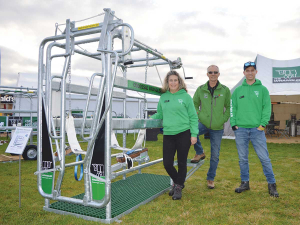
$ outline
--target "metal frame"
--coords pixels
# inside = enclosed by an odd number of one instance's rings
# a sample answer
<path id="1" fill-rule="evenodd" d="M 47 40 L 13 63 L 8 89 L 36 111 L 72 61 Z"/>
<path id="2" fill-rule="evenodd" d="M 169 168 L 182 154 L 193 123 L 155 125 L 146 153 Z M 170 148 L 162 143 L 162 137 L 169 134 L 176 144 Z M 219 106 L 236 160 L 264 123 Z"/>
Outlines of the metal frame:
<path id="1" fill-rule="evenodd" d="M 34 127 L 33 126 L 33 115 L 31 114 L 36 114 L 37 112 L 38 111 L 32 109 L 32 97 L 37 96 L 37 90 L 36 88 L 22 87 L 2 86 L 0 86 L 0 94 L 3 95 L 1 94 L 7 95 L 7 94 L 11 95 L 18 96 L 19 98 L 20 103 L 22 97 L 29 97 L 30 99 L 30 110 L 13 109 L 0 109 L 0 113 L 15 113 L 13 114 L 20 113 L 29 113 L 30 121 L 30 126 L 27 127 L 36 128 Z M 2 127 L 0 127 L 0 132 L 3 131 L 8 132 L 16 129 L 16 126 L 8 126 L 8 118 L 7 116 L 6 126 Z M 31 132 L 30 137 L 30 145 L 34 144 L 33 143 L 33 135 L 37 134 L 35 133 L 37 132 Z M 12 103 L 15 104 L 15 103 L 16 102 Z"/>
<path id="2" fill-rule="evenodd" d="M 148 60 L 154 61 L 150 65 L 169 65 L 170 69 L 177 69 L 182 66 L 181 59 L 172 61 L 156 50 L 135 39 L 133 28 L 119 19 L 115 20 L 114 12 L 109 9 L 104 9 L 105 14 L 103 22 L 96 26 L 75 27 L 75 22 L 66 19 L 66 27 L 63 34 L 45 38 L 41 43 L 39 49 L 38 82 L 38 144 L 37 177 L 38 191 L 45 199 L 45 204 L 44 209 L 48 211 L 56 211 L 49 208 L 50 200 L 55 200 L 95 207 L 99 208 L 106 207 L 106 218 L 105 222 L 111 222 L 118 218 L 111 218 L 111 181 L 116 177 L 122 175 L 124 180 L 126 174 L 135 170 L 141 171 L 142 168 L 153 165 L 162 161 L 161 159 L 150 162 L 146 162 L 130 169 L 126 169 L 116 173 L 112 172 L 110 139 L 111 129 L 118 129 L 123 130 L 123 147 L 126 147 L 126 139 L 125 130 L 130 129 L 137 129 L 162 127 L 162 121 L 142 119 L 139 114 L 139 119 L 126 119 L 126 89 L 130 88 L 126 79 L 127 69 L 130 68 L 148 66 Z M 71 58 L 74 53 L 76 53 L 99 60 L 102 62 L 102 72 L 93 74 L 88 90 L 86 88 L 87 101 L 81 126 L 81 135 L 88 143 L 86 154 L 84 160 L 67 164 L 65 162 L 65 133 L 66 107 L 66 79 Z M 84 179 L 85 195 L 83 200 L 62 196 L 60 191 L 66 167 L 74 166 L 80 164 L 84 164 Z M 56 143 L 59 162 L 52 170 L 42 170 L 42 103 L 44 102 L 50 140 L 54 139 Z M 91 163 L 92 152 L 96 137 L 105 120 L 105 179 L 90 174 L 89 170 Z M 95 76 L 100 76 L 102 80 L 99 85 L 96 95 L 97 101 L 97 105 L 92 122 L 89 136 L 85 138 L 83 130 L 85 126 L 89 101 L 93 91 L 92 90 L 93 80 Z M 123 105 L 124 119 L 116 119 L 112 120 L 112 107 L 113 87 L 123 88 L 123 93 L 118 96 L 123 99 Z M 57 83 L 53 82 L 54 78 L 60 80 L 61 103 L 59 124 L 55 124 L 52 114 L 52 90 L 57 88 Z M 41 184 L 41 175 L 50 171 L 58 171 L 59 174 L 54 188 L 52 194 L 48 194 L 43 191 Z M 91 186 L 89 182 L 91 176 L 100 181 L 105 183 L 105 195 L 102 201 L 94 201 L 91 196 Z M 126 57 L 134 51 L 144 51 L 154 56 L 150 58 L 132 59 L 132 62 L 146 62 L 146 64 L 134 65 L 128 65 L 124 64 Z M 63 71 L 61 76 L 51 76 L 51 63 L 53 58 L 65 58 Z M 80 44 L 98 42 L 98 48 L 96 52 L 92 53 L 80 50 L 76 46 Z M 122 39 L 122 50 L 114 50 L 112 42 L 116 38 Z M 52 55 L 52 48 L 55 47 L 66 49 L 64 54 Z M 100 33 L 100 37 L 96 38 L 90 38 L 79 41 L 75 40 L 79 37 Z M 125 44 L 124 29 L 130 30 L 131 34 L 130 43 Z M 121 66 L 123 73 L 123 78 L 116 78 L 117 66 Z M 100 114 L 104 97 L 104 93 L 106 94 L 105 103 L 105 110 L 102 118 Z M 61 133 L 57 135 L 55 129 L 56 126 L 60 127 Z M 76 87 L 73 86 L 70 91 L 76 93 Z M 45 55 L 45 47 L 47 43 L 48 45 Z M 45 86 L 43 90 L 43 80 L 45 80 Z M 63 43 L 57 42 L 61 40 L 66 41 Z M 139 97 L 139 111 L 141 100 Z M 123 46 L 129 46 L 128 50 Z M 44 62 L 46 62 L 46 66 L 44 70 Z M 155 94 L 160 95 L 157 91 Z"/>

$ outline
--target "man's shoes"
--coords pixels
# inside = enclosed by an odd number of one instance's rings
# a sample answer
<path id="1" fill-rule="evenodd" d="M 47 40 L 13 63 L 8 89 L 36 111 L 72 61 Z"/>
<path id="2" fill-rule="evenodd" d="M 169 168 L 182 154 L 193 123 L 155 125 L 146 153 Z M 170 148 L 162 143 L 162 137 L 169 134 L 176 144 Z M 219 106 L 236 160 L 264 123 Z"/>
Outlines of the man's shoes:
<path id="1" fill-rule="evenodd" d="M 174 195 L 175 185 L 174 183 L 172 186 L 172 188 L 169 192 L 169 196 L 173 196 Z M 185 187 L 183 184 L 182 189 Z"/>
<path id="2" fill-rule="evenodd" d="M 279 194 L 276 189 L 276 183 L 270 184 L 269 182 L 268 187 L 268 188 L 270 196 L 275 197 L 279 197 Z"/>
<path id="3" fill-rule="evenodd" d="M 215 185 L 214 187 L 214 181 L 208 180 L 207 181 L 207 185 L 209 189 L 214 189 Z"/>
<path id="4" fill-rule="evenodd" d="M 196 154 L 192 160 L 191 158 L 191 163 L 197 163 L 201 160 L 205 159 L 205 153 L 204 153 L 200 155 L 198 155 Z"/>
<path id="5" fill-rule="evenodd" d="M 249 181 L 242 181 L 240 186 L 237 188 L 235 190 L 236 193 L 240 193 L 247 190 L 250 190 Z"/>
<path id="6" fill-rule="evenodd" d="M 182 196 L 182 190 L 184 186 L 176 184 L 173 186 L 175 186 L 174 189 L 174 193 L 172 197 L 173 200 L 180 200 Z"/>

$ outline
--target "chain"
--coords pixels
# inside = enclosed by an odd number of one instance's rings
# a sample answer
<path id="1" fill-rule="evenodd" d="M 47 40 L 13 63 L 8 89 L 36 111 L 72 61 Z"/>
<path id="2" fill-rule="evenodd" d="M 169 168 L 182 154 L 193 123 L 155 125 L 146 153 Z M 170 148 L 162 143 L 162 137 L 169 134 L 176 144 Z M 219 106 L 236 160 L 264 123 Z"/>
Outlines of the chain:
<path id="1" fill-rule="evenodd" d="M 147 51 L 146 56 L 146 61 L 145 74 L 145 83 L 147 83 L 147 79 L 148 65 L 149 65 L 148 62 L 149 57 L 149 53 Z"/>
<path id="2" fill-rule="evenodd" d="M 105 15 L 105 13 L 100 13 L 102 14 L 98 14 L 94 16 L 87 18 L 75 21 L 73 22 L 80 22 L 88 20 L 99 16 Z M 56 26 L 61 26 L 66 25 L 66 23 L 60 24 L 56 23 Z"/>
<path id="3" fill-rule="evenodd" d="M 21 110 L 21 104 L 22 98 L 22 94 L 20 91 L 19 104 L 19 110 Z M 19 121 L 18 121 L 16 125 L 18 124 L 18 122 L 22 121 L 21 120 L 20 115 L 20 111 L 19 113 Z M 21 87 L 22 87 L 22 86 L 21 85 Z M 20 88 L 20 90 L 21 90 L 21 89 Z"/>
<path id="4" fill-rule="evenodd" d="M 163 83 L 158 70 L 156 64 L 155 66 L 156 70 L 160 80 L 162 87 L 163 85 Z"/>
<path id="5" fill-rule="evenodd" d="M 146 56 L 146 60 L 145 75 L 145 85 L 147 82 L 147 78 L 148 68 L 148 64 L 149 54 L 147 51 Z M 144 100 L 143 109 L 144 119 L 148 119 L 146 117 L 146 93 L 144 93 Z"/>
<path id="6" fill-rule="evenodd" d="M 71 57 L 69 62 L 68 69 L 68 78 L 69 76 L 68 84 L 69 100 L 69 116 L 70 116 L 72 115 L 71 110 Z"/>

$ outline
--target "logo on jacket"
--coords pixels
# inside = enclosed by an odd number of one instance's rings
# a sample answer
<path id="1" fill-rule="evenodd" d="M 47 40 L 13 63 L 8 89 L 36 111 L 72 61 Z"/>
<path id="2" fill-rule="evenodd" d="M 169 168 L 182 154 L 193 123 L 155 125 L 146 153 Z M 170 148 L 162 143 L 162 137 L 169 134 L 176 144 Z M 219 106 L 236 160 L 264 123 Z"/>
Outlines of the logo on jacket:
<path id="1" fill-rule="evenodd" d="M 259 97 L 259 91 L 254 91 L 257 97 Z"/>
<path id="2" fill-rule="evenodd" d="M 183 102 L 183 100 L 182 99 L 178 99 L 178 101 L 181 105 Z"/>
<path id="3" fill-rule="evenodd" d="M 204 93 L 204 98 L 208 98 L 208 94 L 206 93 Z"/>

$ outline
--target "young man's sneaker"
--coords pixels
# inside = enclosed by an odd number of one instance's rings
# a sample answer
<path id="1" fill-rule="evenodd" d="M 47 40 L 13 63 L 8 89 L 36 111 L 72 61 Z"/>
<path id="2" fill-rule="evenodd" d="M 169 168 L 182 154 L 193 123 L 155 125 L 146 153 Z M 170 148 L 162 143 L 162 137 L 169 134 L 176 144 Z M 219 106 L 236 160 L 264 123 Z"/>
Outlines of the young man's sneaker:
<path id="1" fill-rule="evenodd" d="M 236 193 L 240 193 L 247 190 L 250 190 L 249 181 L 242 181 L 240 186 L 237 188 L 235 190 Z"/>
<path id="2" fill-rule="evenodd" d="M 215 188 L 214 181 L 208 180 L 207 181 L 207 185 L 209 189 L 214 189 Z"/>
<path id="3" fill-rule="evenodd" d="M 268 188 L 270 196 L 275 197 L 279 197 L 279 193 L 277 191 L 276 187 L 276 183 L 270 184 L 269 182 L 268 187 Z"/>
<path id="4" fill-rule="evenodd" d="M 174 192 L 174 193 L 172 197 L 173 200 L 180 200 L 182 196 L 182 192 L 183 186 L 176 184 L 175 183 Z"/>
<path id="5" fill-rule="evenodd" d="M 191 158 L 191 163 L 197 163 L 201 160 L 205 159 L 205 153 L 204 153 L 200 155 L 198 155 L 196 154 L 192 160 Z"/>

